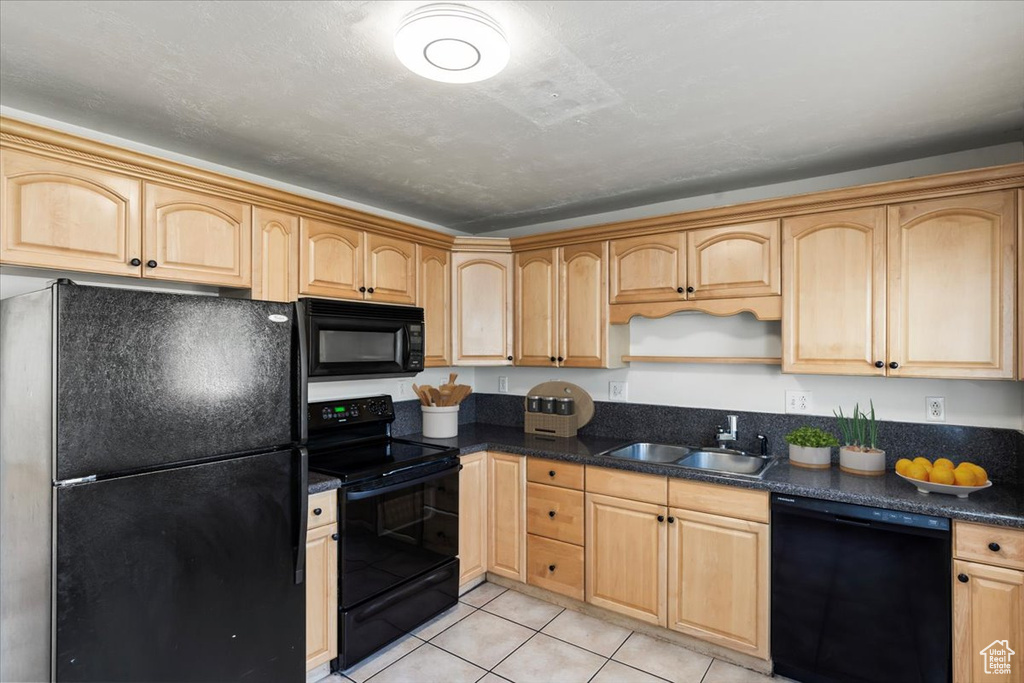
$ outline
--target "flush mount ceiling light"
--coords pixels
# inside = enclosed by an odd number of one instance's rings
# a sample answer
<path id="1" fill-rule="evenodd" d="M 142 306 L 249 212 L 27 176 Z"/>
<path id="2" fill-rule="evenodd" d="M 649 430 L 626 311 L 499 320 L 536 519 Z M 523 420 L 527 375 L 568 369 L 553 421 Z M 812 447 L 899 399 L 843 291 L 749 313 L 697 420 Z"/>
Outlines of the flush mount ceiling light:
<path id="1" fill-rule="evenodd" d="M 395 35 L 395 52 L 402 63 L 416 74 L 437 81 L 452 83 L 469 83 L 481 81 L 496 75 L 507 65 L 510 52 L 508 42 L 500 26 L 488 14 L 464 5 L 444 3 L 426 5 L 411 12 L 404 17 Z"/>

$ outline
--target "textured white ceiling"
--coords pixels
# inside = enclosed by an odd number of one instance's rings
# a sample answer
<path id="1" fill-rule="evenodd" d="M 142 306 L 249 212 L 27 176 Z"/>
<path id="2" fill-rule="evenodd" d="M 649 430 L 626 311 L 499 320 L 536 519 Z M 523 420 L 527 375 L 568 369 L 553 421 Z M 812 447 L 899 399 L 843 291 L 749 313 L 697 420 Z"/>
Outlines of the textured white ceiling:
<path id="1" fill-rule="evenodd" d="M 514 51 L 509 67 L 493 80 L 471 85 L 444 85 L 405 72 L 390 48 L 394 26 L 417 2 L 0 2 L 0 104 L 469 231 L 479 232 L 748 186 L 847 170 L 1022 138 L 1024 126 L 1024 2 L 467 2 L 494 15 L 506 28 Z"/>

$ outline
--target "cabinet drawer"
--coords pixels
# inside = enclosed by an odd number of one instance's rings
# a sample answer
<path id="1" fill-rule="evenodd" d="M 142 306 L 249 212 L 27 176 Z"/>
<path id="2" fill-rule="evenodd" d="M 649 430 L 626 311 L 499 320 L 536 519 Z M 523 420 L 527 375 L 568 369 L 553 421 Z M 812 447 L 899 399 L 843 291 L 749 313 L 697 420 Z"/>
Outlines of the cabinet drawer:
<path id="1" fill-rule="evenodd" d="M 769 523 L 769 494 L 765 492 L 679 479 L 671 479 L 668 486 L 670 506 L 701 512 L 763 523 Z"/>
<path id="2" fill-rule="evenodd" d="M 527 583 L 582 601 L 584 597 L 584 551 L 582 547 L 529 534 L 527 542 Z"/>
<path id="3" fill-rule="evenodd" d="M 532 482 L 527 484 L 527 532 L 533 534 L 582 546 L 584 540 L 584 496 L 582 492 Z"/>
<path id="4" fill-rule="evenodd" d="M 1024 530 L 1014 529 L 956 521 L 954 525 L 954 554 L 956 558 L 1024 570 Z"/>
<path id="5" fill-rule="evenodd" d="M 586 490 L 593 493 L 597 493 L 630 500 L 646 502 L 658 505 L 667 505 L 667 477 L 654 475 L 641 474 L 600 467 L 588 466 L 586 470 Z"/>
<path id="6" fill-rule="evenodd" d="M 307 528 L 312 529 L 335 523 L 337 519 L 337 491 L 333 490 L 310 495 L 309 498 L 307 518 Z"/>
<path id="7" fill-rule="evenodd" d="M 527 481 L 553 485 L 582 491 L 584 487 L 584 466 L 579 464 L 561 462 L 530 457 L 527 461 Z"/>

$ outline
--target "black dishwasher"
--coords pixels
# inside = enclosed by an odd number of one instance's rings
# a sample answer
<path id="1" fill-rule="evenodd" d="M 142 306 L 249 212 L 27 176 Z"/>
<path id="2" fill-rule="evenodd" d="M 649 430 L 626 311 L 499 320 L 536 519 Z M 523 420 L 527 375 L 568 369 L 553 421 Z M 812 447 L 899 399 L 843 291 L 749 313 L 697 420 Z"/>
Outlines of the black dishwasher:
<path id="1" fill-rule="evenodd" d="M 779 494 L 772 494 L 772 558 L 771 621 L 774 673 L 806 683 L 948 683 L 951 678 L 951 551 L 949 519 Z"/>

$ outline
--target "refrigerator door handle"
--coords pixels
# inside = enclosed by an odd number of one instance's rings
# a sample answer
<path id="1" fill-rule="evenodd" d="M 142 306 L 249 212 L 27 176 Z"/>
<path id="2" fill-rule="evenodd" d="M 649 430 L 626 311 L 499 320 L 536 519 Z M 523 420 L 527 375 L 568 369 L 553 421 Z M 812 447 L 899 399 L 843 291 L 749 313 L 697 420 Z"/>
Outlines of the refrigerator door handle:
<path id="1" fill-rule="evenodd" d="M 306 544 L 308 527 L 308 452 L 306 447 L 300 446 L 295 449 L 297 464 L 299 470 L 297 479 L 298 483 L 296 494 L 299 500 L 297 545 L 295 549 L 295 575 L 294 584 L 299 585 L 304 583 L 305 561 Z"/>
<path id="2" fill-rule="evenodd" d="M 298 439 L 299 443 L 305 443 L 308 437 L 308 377 L 309 369 L 307 329 L 308 319 L 306 309 L 302 302 L 294 302 L 294 318 L 296 326 L 296 344 L 298 348 L 298 359 L 299 369 L 297 378 L 298 382 L 297 392 L 298 396 L 297 415 Z"/>

